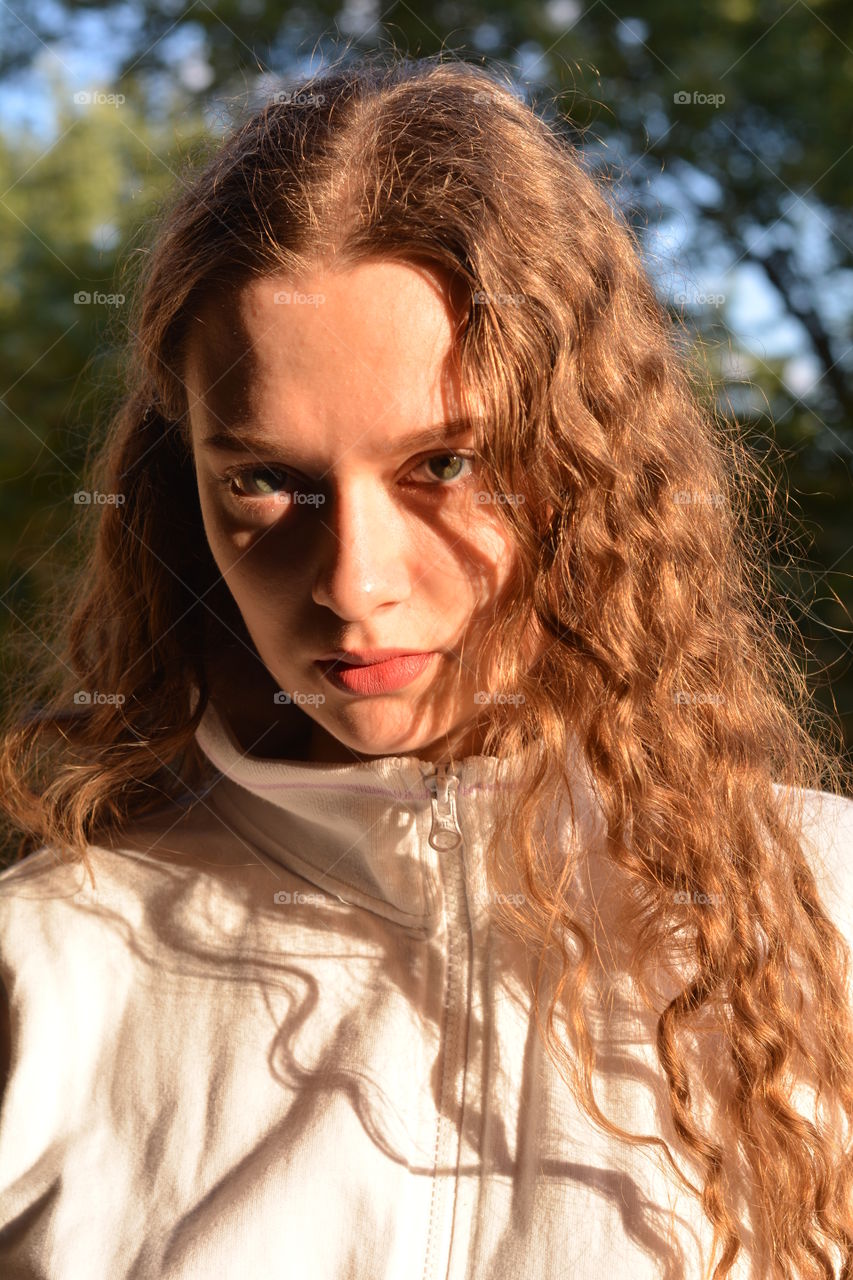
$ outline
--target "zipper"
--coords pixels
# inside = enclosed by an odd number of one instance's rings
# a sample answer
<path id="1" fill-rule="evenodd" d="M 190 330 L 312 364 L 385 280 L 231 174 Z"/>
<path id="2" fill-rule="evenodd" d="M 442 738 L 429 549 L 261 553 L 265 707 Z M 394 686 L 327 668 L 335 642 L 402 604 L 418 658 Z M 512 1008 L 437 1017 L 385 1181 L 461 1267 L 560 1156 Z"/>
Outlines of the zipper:
<path id="1" fill-rule="evenodd" d="M 459 826 L 456 805 L 456 793 L 460 778 L 452 771 L 447 763 L 436 766 L 436 772 L 424 779 L 431 793 L 432 819 L 428 842 L 436 850 L 443 851 L 455 849 L 462 843 L 462 833 Z"/>
<path id="2" fill-rule="evenodd" d="M 459 1165 L 464 1131 L 471 991 L 470 987 L 473 961 L 471 927 L 467 904 L 464 861 L 459 853 L 440 860 L 445 894 L 445 915 L 447 934 L 447 982 L 441 1035 L 445 1049 L 439 1094 L 439 1117 L 435 1151 L 436 1170 L 433 1175 L 432 1208 L 421 1280 L 444 1280 L 465 1271 L 456 1271 L 456 1259 L 467 1252 L 469 1223 L 458 1221 Z M 446 762 L 424 779 L 431 795 L 431 823 L 428 839 L 429 845 L 443 854 L 461 850 L 464 842 L 457 811 L 458 776 Z"/>

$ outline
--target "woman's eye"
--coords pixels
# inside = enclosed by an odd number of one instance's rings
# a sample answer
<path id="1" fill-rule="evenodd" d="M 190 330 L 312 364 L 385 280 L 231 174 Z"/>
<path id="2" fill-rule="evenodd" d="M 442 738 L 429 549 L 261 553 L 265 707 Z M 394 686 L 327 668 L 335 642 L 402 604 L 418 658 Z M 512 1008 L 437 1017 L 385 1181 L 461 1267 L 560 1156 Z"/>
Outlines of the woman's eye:
<path id="1" fill-rule="evenodd" d="M 283 501 L 287 497 L 283 491 L 287 487 L 294 488 L 294 478 L 284 471 L 277 468 L 266 466 L 257 466 L 233 470 L 222 477 L 222 482 L 239 501 L 254 501 L 273 498 Z"/>
<path id="2" fill-rule="evenodd" d="M 462 472 L 462 479 L 466 479 L 470 476 L 473 463 L 473 454 L 449 452 L 435 455 L 425 460 L 414 469 L 416 471 L 422 468 L 429 468 L 430 479 L 426 482 L 434 487 L 445 487 L 458 479 L 460 475 L 460 464 L 469 464 L 469 472 Z"/>

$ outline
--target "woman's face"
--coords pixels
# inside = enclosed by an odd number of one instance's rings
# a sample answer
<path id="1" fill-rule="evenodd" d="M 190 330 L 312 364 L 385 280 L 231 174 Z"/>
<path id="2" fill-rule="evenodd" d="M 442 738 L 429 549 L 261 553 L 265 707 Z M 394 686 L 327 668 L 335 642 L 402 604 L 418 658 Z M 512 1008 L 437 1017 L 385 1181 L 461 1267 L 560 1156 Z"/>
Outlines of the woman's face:
<path id="1" fill-rule="evenodd" d="M 207 304 L 192 327 L 185 371 L 194 457 L 204 526 L 211 551 L 271 680 L 267 706 L 253 707 L 254 723 L 278 723 L 283 713 L 307 716 L 306 759 L 336 761 L 409 754 L 438 761 L 451 745 L 456 755 L 476 752 L 481 735 L 475 724 L 491 686 L 479 639 L 506 599 L 516 558 L 492 505 L 482 500 L 475 465 L 463 455 L 473 447 L 473 428 L 448 426 L 461 412 L 454 334 L 459 306 L 438 274 L 412 264 L 375 261 L 298 280 L 255 279 L 238 294 Z M 391 649 L 433 654 L 407 683 L 387 665 L 330 678 L 318 662 L 331 652 Z M 271 690 L 276 687 L 294 700 L 288 707 Z M 231 690 L 239 701 L 239 674 Z"/>

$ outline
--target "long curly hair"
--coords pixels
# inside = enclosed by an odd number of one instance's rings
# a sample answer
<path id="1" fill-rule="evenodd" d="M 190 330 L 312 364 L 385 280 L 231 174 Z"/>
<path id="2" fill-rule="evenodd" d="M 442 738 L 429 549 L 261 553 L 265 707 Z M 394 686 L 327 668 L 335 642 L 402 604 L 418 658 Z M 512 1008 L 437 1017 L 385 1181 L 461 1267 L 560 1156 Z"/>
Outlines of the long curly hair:
<path id="1" fill-rule="evenodd" d="M 759 1254 L 773 1276 L 853 1274 L 853 1165 L 843 1129 L 853 1118 L 853 1032 L 848 985 L 850 950 L 823 903 L 804 842 L 803 796 L 820 790 L 842 795 L 848 780 L 830 724 L 813 708 L 783 602 L 771 591 L 769 531 L 774 481 L 709 399 L 695 346 L 654 294 L 631 230 L 570 132 L 525 104 L 497 71 L 443 56 L 413 59 L 394 54 L 337 64 L 267 103 L 187 166 L 140 260 L 127 348 L 125 394 L 87 468 L 103 501 L 84 544 L 67 618 L 68 581 L 45 617 L 50 656 L 8 714 L 0 757 L 1 806 L 21 839 L 13 859 L 48 844 L 86 865 L 86 846 L 193 788 L 204 766 L 193 735 L 211 693 L 216 646 L 227 633 L 253 647 L 205 540 L 192 461 L 183 373 L 189 321 L 204 299 L 263 277 L 299 277 L 319 262 L 388 258 L 431 263 L 465 284 L 471 301 L 459 336 L 462 383 L 485 409 L 475 442 L 482 476 L 518 549 L 519 587 L 487 639 L 500 688 L 517 694 L 477 708 L 488 733 L 481 751 L 524 761 L 523 787 L 510 789 L 487 852 L 495 925 L 539 955 L 534 1016 L 549 1055 L 596 1124 L 626 1142 L 656 1145 L 713 1223 L 716 1280 L 724 1280 L 744 1245 L 742 1206 L 748 1204 Z M 654 1018 L 655 1046 L 674 1134 L 703 1185 L 688 1180 L 662 1138 L 629 1133 L 607 1118 L 594 1098 L 594 1012 L 608 996 L 594 979 L 628 979 Z M 574 808 L 572 755 L 592 782 L 619 913 L 601 947 L 599 917 L 583 917 L 576 889 L 584 842 L 558 859 L 539 819 L 560 795 Z M 548 639 L 542 655 L 527 669 L 519 658 L 530 625 Z M 811 1117 L 795 1108 L 795 1081 L 808 1079 L 817 1101 Z M 74 706 L 79 689 L 121 693 Z"/>

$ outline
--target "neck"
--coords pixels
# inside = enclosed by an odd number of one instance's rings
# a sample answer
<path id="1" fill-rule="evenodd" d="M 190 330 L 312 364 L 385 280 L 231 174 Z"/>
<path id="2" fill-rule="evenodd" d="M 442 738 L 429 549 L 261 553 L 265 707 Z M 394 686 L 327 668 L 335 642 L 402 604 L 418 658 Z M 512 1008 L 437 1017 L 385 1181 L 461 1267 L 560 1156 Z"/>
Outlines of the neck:
<path id="1" fill-rule="evenodd" d="M 420 760 L 436 763 L 453 758 L 458 760 L 481 753 L 485 736 L 483 731 L 476 726 L 462 736 L 442 735 L 433 742 L 417 745 L 414 749 L 399 750 L 391 749 L 381 752 L 379 756 L 393 755 L 402 756 L 410 755 Z M 321 763 L 341 763 L 366 762 L 378 757 L 374 754 L 361 753 L 341 742 L 316 722 L 312 721 L 305 760 Z"/>
<path id="2" fill-rule="evenodd" d="M 302 760 L 310 758 L 308 754 L 313 722 L 295 703 L 275 703 L 278 686 L 259 659 L 253 659 L 239 645 L 228 649 L 221 649 L 207 665 L 211 697 L 244 751 L 264 758 Z"/>

